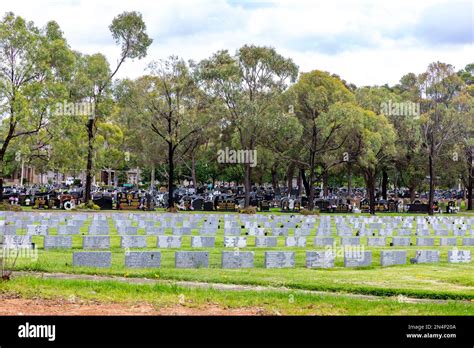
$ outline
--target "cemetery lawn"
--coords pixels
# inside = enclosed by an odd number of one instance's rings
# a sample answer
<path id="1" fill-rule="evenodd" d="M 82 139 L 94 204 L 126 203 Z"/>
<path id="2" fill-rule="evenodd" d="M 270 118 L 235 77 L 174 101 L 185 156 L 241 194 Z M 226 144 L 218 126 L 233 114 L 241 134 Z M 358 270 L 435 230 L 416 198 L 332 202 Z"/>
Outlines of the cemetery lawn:
<path id="1" fill-rule="evenodd" d="M 157 269 L 131 269 L 124 266 L 124 250 L 114 246 L 116 236 L 111 238 L 112 265 L 110 269 L 79 267 L 72 267 L 72 251 L 48 250 L 39 249 L 37 261 L 26 261 L 19 259 L 16 269 L 24 271 L 59 273 L 90 274 L 175 281 L 187 281 L 279 287 L 294 289 L 382 296 L 394 296 L 401 295 L 415 298 L 434 299 L 459 299 L 472 301 L 472 307 L 474 311 L 474 264 L 450 264 L 446 262 L 448 247 L 438 247 L 441 251 L 441 262 L 436 264 L 408 264 L 383 268 L 379 266 L 380 252 L 383 248 L 373 248 L 373 266 L 364 268 L 344 268 L 341 255 L 336 258 L 335 269 L 306 269 L 305 264 L 305 250 L 314 250 L 311 245 L 304 248 L 284 248 L 296 252 L 296 267 L 289 269 L 263 269 L 264 250 L 253 247 L 245 248 L 255 252 L 255 269 L 222 269 L 220 265 L 222 248 L 217 247 L 204 249 L 194 248 L 193 250 L 208 250 L 210 254 L 210 267 L 198 269 L 174 269 L 174 249 L 161 249 L 162 257 L 161 267 Z M 188 245 L 190 236 L 184 236 L 182 250 L 191 250 Z M 412 246 L 408 252 L 408 257 L 414 257 L 415 251 Z M 280 245 L 275 248 L 265 248 L 265 250 L 282 250 Z M 223 242 L 216 236 L 216 246 Z M 473 251 L 474 247 L 461 247 Z M 430 247 L 415 247 L 419 249 L 429 249 Z M 384 249 L 397 249 L 391 246 Z"/>
<path id="2" fill-rule="evenodd" d="M 413 302 L 403 297 L 375 297 L 353 296 L 345 294 L 311 294 L 298 291 L 244 290 L 240 291 L 182 287 L 175 284 L 135 284 L 114 280 L 43 279 L 32 276 L 18 276 L 7 282 L 0 283 L 0 315 L 33 315 L 37 314 L 68 315 L 119 315 L 128 314 L 151 315 L 308 315 L 474 315 L 474 303 L 464 300 L 421 300 Z"/>

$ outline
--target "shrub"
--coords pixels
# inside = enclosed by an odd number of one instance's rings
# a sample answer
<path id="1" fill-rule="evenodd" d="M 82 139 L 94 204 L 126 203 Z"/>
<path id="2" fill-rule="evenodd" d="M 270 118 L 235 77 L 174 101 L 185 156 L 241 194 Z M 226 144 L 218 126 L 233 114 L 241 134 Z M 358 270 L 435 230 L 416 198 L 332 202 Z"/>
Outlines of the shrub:
<path id="1" fill-rule="evenodd" d="M 319 209 L 310 210 L 306 209 L 302 209 L 300 212 L 300 214 L 307 216 L 308 215 L 315 215 L 319 216 L 320 212 Z"/>
<path id="2" fill-rule="evenodd" d="M 242 214 L 256 214 L 257 212 L 257 208 L 252 206 L 248 206 L 250 207 L 246 207 L 239 210 L 239 213 Z"/>
<path id="3" fill-rule="evenodd" d="M 21 206 L 17 205 L 12 205 L 7 202 L 3 201 L 5 202 L 0 203 L 0 211 L 8 211 L 17 212 L 22 211 L 22 210 Z"/>

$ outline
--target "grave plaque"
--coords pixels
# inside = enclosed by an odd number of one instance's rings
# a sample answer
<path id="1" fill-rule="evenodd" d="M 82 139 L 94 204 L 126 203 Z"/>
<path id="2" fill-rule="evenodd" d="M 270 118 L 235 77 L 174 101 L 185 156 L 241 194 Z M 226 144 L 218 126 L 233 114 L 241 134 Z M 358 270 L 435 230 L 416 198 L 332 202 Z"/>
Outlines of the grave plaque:
<path id="1" fill-rule="evenodd" d="M 470 237 L 466 237 L 462 239 L 462 245 L 465 246 L 474 246 L 474 238 Z"/>
<path id="2" fill-rule="evenodd" d="M 177 251 L 175 254 L 175 268 L 207 268 L 209 264 L 209 252 L 205 251 Z"/>
<path id="3" fill-rule="evenodd" d="M 335 260 L 335 252 L 328 250 L 324 251 L 306 251 L 306 268 L 333 268 Z"/>
<path id="4" fill-rule="evenodd" d="M 146 234 L 149 235 L 164 235 L 165 233 L 165 231 L 163 227 L 145 227 Z"/>
<path id="5" fill-rule="evenodd" d="M 314 246 L 331 246 L 335 243 L 335 239 L 332 237 L 315 237 L 313 243 Z"/>
<path id="6" fill-rule="evenodd" d="M 438 263 L 440 260 L 440 251 L 438 250 L 418 250 L 417 249 L 415 258 L 410 260 L 413 263 Z"/>
<path id="7" fill-rule="evenodd" d="M 222 268 L 228 268 L 232 269 L 239 268 L 254 268 L 254 252 L 230 251 L 222 251 Z"/>
<path id="8" fill-rule="evenodd" d="M 243 248 L 247 246 L 247 241 L 246 237 L 234 236 L 224 236 L 224 247 L 234 247 Z"/>
<path id="9" fill-rule="evenodd" d="M 181 246 L 181 236 L 165 236 L 159 235 L 157 238 L 157 247 L 160 248 L 180 248 Z"/>
<path id="10" fill-rule="evenodd" d="M 33 248 L 32 240 L 32 236 L 24 235 L 4 235 L 3 238 L 3 246 L 7 248 Z"/>
<path id="11" fill-rule="evenodd" d="M 405 250 L 382 250 L 380 253 L 380 265 L 383 266 L 389 266 L 402 264 L 406 264 L 407 258 L 407 251 Z"/>
<path id="12" fill-rule="evenodd" d="M 45 236 L 48 235 L 48 226 L 44 225 L 27 225 L 27 234 L 30 235 L 41 235 Z"/>
<path id="13" fill-rule="evenodd" d="M 44 239 L 44 249 L 67 249 L 72 248 L 72 237 L 70 236 L 45 236 Z"/>
<path id="14" fill-rule="evenodd" d="M 110 268 L 111 264 L 111 252 L 73 252 L 73 266 L 87 267 Z"/>
<path id="15" fill-rule="evenodd" d="M 457 238 L 455 237 L 441 237 L 440 240 L 440 246 L 456 246 L 457 244 Z"/>
<path id="16" fill-rule="evenodd" d="M 110 231 L 108 226 L 91 225 L 88 230 L 90 235 L 108 235 Z"/>
<path id="17" fill-rule="evenodd" d="M 241 233 L 241 229 L 238 227 L 233 227 L 231 228 L 225 228 L 224 231 L 224 235 L 237 236 L 239 236 Z"/>
<path id="18" fill-rule="evenodd" d="M 173 228 L 172 230 L 172 234 L 175 235 L 179 236 L 186 235 L 191 235 L 192 233 L 192 232 L 191 228 L 187 227 L 184 227 L 180 228 Z"/>
<path id="19" fill-rule="evenodd" d="M 344 267 L 364 267 L 371 266 L 372 260 L 372 251 L 367 251 L 355 250 L 353 251 L 345 251 L 344 256 Z"/>
<path id="20" fill-rule="evenodd" d="M 80 232 L 80 228 L 81 227 L 77 226 L 59 225 L 57 231 L 59 235 L 68 235 L 79 234 Z"/>
<path id="21" fill-rule="evenodd" d="M 138 228 L 134 226 L 125 226 L 118 229 L 117 230 L 118 234 L 121 235 L 137 235 L 138 231 Z"/>
<path id="22" fill-rule="evenodd" d="M 265 268 L 291 268 L 295 266 L 295 253 L 287 251 L 265 251 L 264 262 Z"/>
<path id="23" fill-rule="evenodd" d="M 125 267 L 130 268 L 159 268 L 161 264 L 161 253 L 158 251 L 129 251 L 125 253 Z"/>
<path id="24" fill-rule="evenodd" d="M 290 247 L 305 247 L 306 245 L 306 238 L 304 237 L 287 237 L 285 240 L 285 246 Z"/>
<path id="25" fill-rule="evenodd" d="M 426 238 L 416 238 L 416 245 L 419 246 L 434 246 L 434 238 L 428 238 L 424 237 Z"/>
<path id="26" fill-rule="evenodd" d="M 83 239 L 83 249 L 109 249 L 110 247 L 110 237 L 108 236 L 84 236 Z"/>
<path id="27" fill-rule="evenodd" d="M 121 237 L 121 248 L 146 248 L 147 246 L 147 238 L 146 236 L 138 235 L 125 235 Z"/>
<path id="28" fill-rule="evenodd" d="M 454 249 L 452 250 L 448 250 L 448 262 L 451 263 L 470 263 L 471 261 L 471 251 L 467 250 L 460 250 Z"/>
<path id="29" fill-rule="evenodd" d="M 213 236 L 216 235 L 217 231 L 217 229 L 207 227 L 199 229 L 199 234 L 202 235 L 209 235 Z"/>
<path id="30" fill-rule="evenodd" d="M 341 237 L 340 242 L 341 240 L 341 245 L 360 245 L 360 237 Z"/>
<path id="31" fill-rule="evenodd" d="M 192 236 L 191 241 L 191 247 L 199 248 L 206 247 L 214 247 L 215 243 L 215 237 L 211 236 Z"/>
<path id="32" fill-rule="evenodd" d="M 255 246 L 258 247 L 276 247 L 277 245 L 277 237 L 255 237 Z"/>
<path id="33" fill-rule="evenodd" d="M 411 240 L 411 238 L 409 237 L 392 237 L 392 242 L 393 246 L 410 246 Z"/>
<path id="34" fill-rule="evenodd" d="M 382 247 L 386 245 L 386 241 L 385 237 L 370 237 L 368 238 L 367 239 L 367 245 L 370 246 L 375 246 Z"/>

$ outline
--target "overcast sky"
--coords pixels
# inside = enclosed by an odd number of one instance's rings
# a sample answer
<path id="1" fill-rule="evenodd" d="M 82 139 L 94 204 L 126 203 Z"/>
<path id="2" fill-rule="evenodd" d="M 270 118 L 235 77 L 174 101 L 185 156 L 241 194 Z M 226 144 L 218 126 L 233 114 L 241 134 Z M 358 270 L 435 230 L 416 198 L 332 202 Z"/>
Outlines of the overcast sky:
<path id="1" fill-rule="evenodd" d="M 251 44 L 272 46 L 284 56 L 291 57 L 303 72 L 315 69 L 324 70 L 340 75 L 344 79 L 357 85 L 396 84 L 404 73 L 424 71 L 429 63 L 437 60 L 452 64 L 457 70 L 474 61 L 473 35 L 474 4 L 473 0 L 461 1 L 384 0 L 362 1 L 265 1 L 209 0 L 165 1 L 161 0 L 0 0 L 0 13 L 12 11 L 41 27 L 51 20 L 58 22 L 72 48 L 85 53 L 103 52 L 113 68 L 120 52 L 115 45 L 108 28 L 114 16 L 124 11 L 136 10 L 142 13 L 149 34 L 154 40 L 147 57 L 140 61 L 127 61 L 117 77 L 136 77 L 144 73 L 144 69 L 151 60 L 162 59 L 174 54 L 187 59 L 199 60 L 207 57 L 219 49 L 227 49 L 232 52 L 244 44 Z"/>

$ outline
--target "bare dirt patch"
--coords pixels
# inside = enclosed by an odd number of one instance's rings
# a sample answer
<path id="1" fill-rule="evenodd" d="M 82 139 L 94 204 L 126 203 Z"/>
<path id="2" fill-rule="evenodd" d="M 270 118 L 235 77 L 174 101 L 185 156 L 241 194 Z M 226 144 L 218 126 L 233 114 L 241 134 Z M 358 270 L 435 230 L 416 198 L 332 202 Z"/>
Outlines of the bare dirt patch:
<path id="1" fill-rule="evenodd" d="M 156 308 L 151 304 L 147 303 L 110 303 L 58 300 L 40 299 L 31 299 L 0 297 L 0 315 L 11 315 L 15 316 L 22 315 L 49 315 L 53 316 L 58 315 L 96 315 L 100 316 L 115 315 L 209 315 L 216 315 L 220 316 L 231 315 L 245 316 L 250 315 L 263 315 L 267 314 L 264 309 L 258 307 L 226 308 L 216 305 L 206 305 L 197 308 L 178 305 Z"/>

